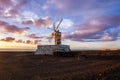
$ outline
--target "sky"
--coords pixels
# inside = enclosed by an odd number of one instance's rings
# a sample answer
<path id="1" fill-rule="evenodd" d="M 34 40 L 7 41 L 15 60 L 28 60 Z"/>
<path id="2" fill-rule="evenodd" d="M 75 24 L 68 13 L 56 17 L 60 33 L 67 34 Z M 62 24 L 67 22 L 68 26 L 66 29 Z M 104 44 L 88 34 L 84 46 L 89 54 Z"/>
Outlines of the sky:
<path id="1" fill-rule="evenodd" d="M 120 0 L 0 0 L 0 49 L 36 49 L 38 44 L 39 45 L 53 45 L 54 43 L 54 39 L 50 40 L 51 34 L 53 31 L 48 28 L 52 28 L 53 24 L 57 25 L 62 18 L 63 20 L 59 28 L 59 29 L 62 33 L 62 44 L 66 45 L 70 45 L 71 49 L 74 50 L 82 50 L 87 49 L 85 50 L 92 49 L 120 49 L 120 32 L 119 34 L 120 28 L 120 9 L 119 4 L 120 6 Z"/>

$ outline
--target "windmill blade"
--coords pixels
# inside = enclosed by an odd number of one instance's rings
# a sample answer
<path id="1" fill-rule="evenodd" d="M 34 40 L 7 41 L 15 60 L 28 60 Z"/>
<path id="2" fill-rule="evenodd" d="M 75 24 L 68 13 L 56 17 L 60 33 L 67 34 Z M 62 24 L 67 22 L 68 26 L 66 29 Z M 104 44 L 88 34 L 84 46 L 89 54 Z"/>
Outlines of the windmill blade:
<path id="1" fill-rule="evenodd" d="M 62 18 L 56 28 L 56 31 L 58 29 L 63 20 Z"/>
<path id="2" fill-rule="evenodd" d="M 55 32 L 55 23 L 53 23 L 53 29 Z"/>
<path id="3" fill-rule="evenodd" d="M 54 37 L 54 33 L 53 32 L 50 36 L 49 38 L 48 36 L 48 41 L 51 42 Z"/>
<path id="4" fill-rule="evenodd" d="M 50 42 L 52 41 L 52 37 L 51 35 L 48 39 L 49 43 Z"/>

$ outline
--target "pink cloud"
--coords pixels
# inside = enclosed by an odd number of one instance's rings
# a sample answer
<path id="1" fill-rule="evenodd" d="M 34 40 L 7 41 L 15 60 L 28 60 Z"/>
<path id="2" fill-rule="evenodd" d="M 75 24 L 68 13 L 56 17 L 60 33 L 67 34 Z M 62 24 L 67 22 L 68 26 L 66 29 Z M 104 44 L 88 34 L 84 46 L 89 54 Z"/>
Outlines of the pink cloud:
<path id="1" fill-rule="evenodd" d="M 30 40 L 26 40 L 26 44 L 31 44 L 34 43 Z"/>
<path id="2" fill-rule="evenodd" d="M 25 44 L 37 45 L 38 44 L 42 41 L 40 40 L 26 40 L 18 39 L 18 40 L 12 37 L 7 37 L 0 39 L 0 41 L 8 42 L 12 42 Z"/>
<path id="3" fill-rule="evenodd" d="M 22 34 L 26 33 L 29 28 L 28 27 L 22 28 L 20 28 L 15 25 L 11 25 L 6 22 L 2 21 L 0 21 L 0 29 L 2 29 L 4 31 L 12 33 Z"/>
<path id="4" fill-rule="evenodd" d="M 112 41 L 116 40 L 116 37 L 107 33 L 102 36 L 104 37 L 101 37 L 101 40 L 106 41 Z"/>
<path id="5" fill-rule="evenodd" d="M 25 25 L 33 25 L 33 21 L 31 20 L 27 20 L 29 21 L 23 21 L 22 24 Z"/>
<path id="6" fill-rule="evenodd" d="M 62 11 L 67 12 L 71 12 L 75 14 L 74 11 L 77 13 L 81 13 L 89 11 L 97 10 L 101 10 L 101 8 L 106 8 L 110 7 L 110 3 L 114 1 L 106 1 L 92 0 L 91 1 L 87 0 L 74 0 L 76 1 L 72 0 L 49 0 L 48 3 L 49 1 L 49 5 L 50 3 L 53 8 L 54 6 L 61 10 Z"/>
<path id="7" fill-rule="evenodd" d="M 40 40 L 27 40 L 26 39 L 25 44 L 30 44 L 35 45 L 40 43 L 42 41 Z"/>
<path id="8" fill-rule="evenodd" d="M 62 16 L 66 16 L 64 17 L 68 16 L 73 17 L 76 22 L 80 21 L 81 22 L 83 18 L 88 18 L 93 17 L 94 19 L 94 15 L 102 15 L 106 14 L 111 16 L 115 14 L 112 14 L 117 12 L 118 10 L 119 11 L 119 3 L 120 3 L 119 0 L 113 1 L 115 0 L 48 0 L 48 4 L 49 6 L 48 10 L 50 9 L 55 10 L 54 14 L 52 11 L 51 14 L 52 16 L 56 16 L 56 18 L 59 14 L 60 18 Z M 118 15 L 119 15 L 119 13 L 118 11 Z M 114 12 L 113 13 L 112 13 L 110 12 Z M 117 11 L 115 12 L 113 11 Z"/>
<path id="9" fill-rule="evenodd" d="M 25 42 L 21 39 L 17 40 L 16 39 L 16 43 L 23 43 Z"/>
<path id="10" fill-rule="evenodd" d="M 35 20 L 35 25 L 39 27 L 49 26 L 52 22 L 52 19 L 51 18 L 47 18 L 45 19 L 41 19 Z"/>
<path id="11" fill-rule="evenodd" d="M 44 38 L 36 35 L 38 34 L 31 34 L 27 36 L 30 38 L 35 39 Z"/>
<path id="12" fill-rule="evenodd" d="M 14 15 L 14 16 L 19 14 L 17 10 L 13 9 L 11 9 L 10 11 L 9 9 L 9 14 Z"/>
<path id="13" fill-rule="evenodd" d="M 11 18 L 16 19 L 17 16 L 18 18 L 18 16 L 22 18 L 24 16 L 22 15 L 21 14 L 21 13 L 23 9 L 27 4 L 27 1 L 25 0 L 0 0 L 0 6 L 1 4 L 0 9 L 0 13 L 1 13 L 0 17 L 3 18 L 9 18 L 13 19 Z"/>
<path id="14" fill-rule="evenodd" d="M 17 4 L 16 4 L 14 8 L 15 8 L 18 9 L 16 8 L 20 9 L 24 6 L 27 5 L 27 0 L 19 0 Z"/>
<path id="15" fill-rule="evenodd" d="M 115 16 L 111 17 L 107 16 L 98 16 L 100 17 L 96 17 L 85 21 L 87 22 L 84 23 L 73 27 L 76 29 L 73 33 L 65 35 L 64 38 L 73 40 L 77 41 L 81 41 L 89 39 L 93 40 L 92 39 L 99 41 L 109 41 L 116 40 L 117 38 L 118 32 L 110 32 L 110 34 L 108 35 L 104 35 L 104 33 L 105 31 L 111 29 L 116 28 L 120 25 L 119 21 L 120 23 L 120 16 Z"/>
<path id="16" fill-rule="evenodd" d="M 50 25 L 51 25 L 52 21 L 53 20 L 49 17 L 48 17 L 41 19 L 37 19 L 25 21 L 22 22 L 22 24 L 27 25 L 34 25 L 36 27 L 46 27 Z"/>
<path id="17" fill-rule="evenodd" d="M 12 42 L 16 39 L 12 37 L 5 37 L 7 38 L 0 39 L 0 41 Z"/>
<path id="18" fill-rule="evenodd" d="M 0 5 L 4 6 L 4 7 L 8 6 L 6 7 L 11 6 L 13 5 L 13 4 L 12 0 L 0 0 Z"/>
<path id="19" fill-rule="evenodd" d="M 40 40 L 34 40 L 34 43 L 35 45 L 40 43 L 42 41 Z"/>

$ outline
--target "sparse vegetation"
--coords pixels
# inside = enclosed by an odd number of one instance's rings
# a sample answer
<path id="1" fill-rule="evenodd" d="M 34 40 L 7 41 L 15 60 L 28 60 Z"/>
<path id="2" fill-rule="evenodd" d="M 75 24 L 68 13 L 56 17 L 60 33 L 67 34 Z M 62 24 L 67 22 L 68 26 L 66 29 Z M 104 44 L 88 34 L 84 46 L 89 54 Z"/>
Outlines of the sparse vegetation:
<path id="1" fill-rule="evenodd" d="M 84 57 L 83 54 L 79 58 L 75 56 L 73 57 L 59 57 L 48 55 L 34 55 L 34 52 L 0 52 L 0 80 L 120 80 L 120 59 L 107 59 L 104 57 L 105 59 L 99 59 L 99 57 L 95 58 L 90 56 Z M 82 58 L 83 57 L 85 58 Z M 92 58 L 89 58 L 90 57 Z"/>

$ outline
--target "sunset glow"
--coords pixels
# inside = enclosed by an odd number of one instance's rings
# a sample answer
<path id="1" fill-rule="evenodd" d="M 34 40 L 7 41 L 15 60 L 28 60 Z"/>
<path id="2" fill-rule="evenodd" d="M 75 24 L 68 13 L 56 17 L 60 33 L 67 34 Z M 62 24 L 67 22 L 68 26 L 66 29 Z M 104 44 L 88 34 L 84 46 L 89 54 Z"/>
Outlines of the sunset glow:
<path id="1" fill-rule="evenodd" d="M 58 21 L 63 18 L 63 21 L 59 28 L 62 33 L 62 44 L 65 44 L 70 45 L 72 50 L 81 50 L 86 49 L 84 50 L 93 49 L 120 49 L 120 20 L 120 9 L 119 4 L 120 6 L 120 0 L 0 0 L 0 49 L 30 49 L 32 50 L 37 48 L 37 45 L 45 45 L 54 44 L 53 39 L 50 43 L 49 38 L 50 37 L 51 37 L 52 30 L 51 30 L 47 28 L 52 28 L 52 23 L 58 24 Z"/>

